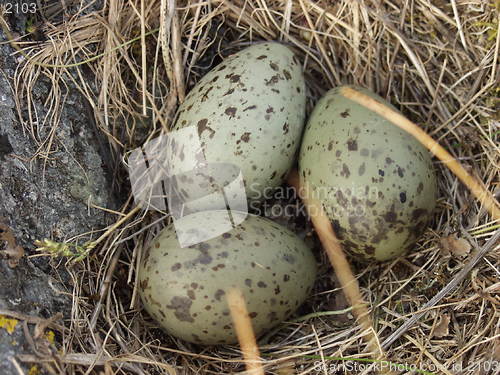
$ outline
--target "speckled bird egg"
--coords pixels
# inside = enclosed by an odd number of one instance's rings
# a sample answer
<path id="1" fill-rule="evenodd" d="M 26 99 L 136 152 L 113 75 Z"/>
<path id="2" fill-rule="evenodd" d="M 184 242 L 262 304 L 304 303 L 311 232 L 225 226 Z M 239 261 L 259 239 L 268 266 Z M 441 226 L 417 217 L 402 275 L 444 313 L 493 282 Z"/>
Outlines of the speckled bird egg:
<path id="1" fill-rule="evenodd" d="M 153 242 L 143 256 L 139 271 L 139 291 L 145 308 L 168 333 L 190 342 L 201 344 L 231 344 L 237 341 L 225 294 L 229 288 L 236 287 L 242 291 L 256 335 L 260 335 L 280 323 L 295 311 L 304 301 L 312 289 L 316 274 L 315 258 L 303 241 L 292 232 L 268 219 L 250 215 L 244 222 L 221 236 L 186 248 L 180 248 L 173 225 L 166 227 Z M 211 211 L 213 222 L 220 220 L 225 211 Z"/>
<path id="2" fill-rule="evenodd" d="M 212 163 L 232 163 L 241 168 L 248 198 L 252 200 L 262 200 L 265 189 L 279 186 L 284 180 L 293 163 L 298 151 L 305 120 L 305 83 L 299 61 L 289 48 L 276 42 L 266 42 L 253 45 L 224 59 L 220 64 L 202 78 L 189 93 L 179 109 L 173 131 L 193 125 L 197 127 L 206 160 Z M 180 151 L 177 158 L 171 164 L 180 170 L 185 169 L 184 155 Z"/>
<path id="3" fill-rule="evenodd" d="M 436 178 L 429 153 L 415 138 L 375 113 L 341 95 L 339 87 L 329 91 L 317 104 L 307 124 L 299 157 L 299 171 L 301 179 L 309 184 L 315 197 L 321 201 L 332 224 L 345 249 L 356 257 L 367 259 L 386 260 L 397 256 L 412 247 L 425 229 L 435 206 L 437 193 Z M 396 109 L 380 97 L 365 89 L 353 87 L 394 109 Z"/>

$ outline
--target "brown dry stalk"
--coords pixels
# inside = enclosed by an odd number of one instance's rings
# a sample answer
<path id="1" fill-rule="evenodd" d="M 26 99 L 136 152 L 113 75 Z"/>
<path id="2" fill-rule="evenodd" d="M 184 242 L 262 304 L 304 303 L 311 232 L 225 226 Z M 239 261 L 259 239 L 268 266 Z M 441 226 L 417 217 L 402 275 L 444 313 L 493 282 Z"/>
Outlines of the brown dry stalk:
<path id="1" fill-rule="evenodd" d="M 177 12 L 175 2 L 174 3 L 172 9 L 173 19 L 172 17 L 171 34 L 171 47 L 173 63 L 173 69 L 174 73 L 175 85 L 178 97 L 179 103 L 183 103 L 185 99 L 184 70 L 182 54 L 181 31 Z"/>
<path id="2" fill-rule="evenodd" d="M 346 297 L 353 309 L 353 312 L 363 330 L 366 332 L 364 336 L 369 348 L 377 357 L 377 359 L 383 359 L 384 354 L 378 343 L 378 339 L 374 329 L 367 305 L 362 296 L 359 288 L 359 284 L 353 274 L 350 266 L 328 218 L 324 212 L 322 204 L 310 194 L 307 184 L 302 185 L 298 173 L 294 169 L 288 178 L 288 183 L 295 188 L 304 203 L 319 238 L 325 250 L 332 265 Z"/>
<path id="3" fill-rule="evenodd" d="M 102 234 L 97 240 L 92 243 L 93 247 L 97 245 L 105 239 L 111 234 L 119 227 L 125 222 L 134 216 L 141 208 L 139 205 L 135 207 L 129 212 L 108 228 L 105 233 Z"/>
<path id="4" fill-rule="evenodd" d="M 407 132 L 413 136 L 433 154 L 445 164 L 470 190 L 483 206 L 487 209 L 494 220 L 500 220 L 500 211 L 499 204 L 491 194 L 473 177 L 461 166 L 459 162 L 422 129 L 401 114 L 393 110 L 372 98 L 349 87 L 345 87 L 341 89 L 341 94 L 347 98 L 373 111 Z"/>
<path id="5" fill-rule="evenodd" d="M 227 291 L 227 300 L 240 346 L 246 366 L 247 372 L 248 374 L 257 375 L 264 375 L 264 371 L 261 364 L 260 355 L 255 336 L 244 298 L 240 290 L 235 288 L 232 288 Z"/>

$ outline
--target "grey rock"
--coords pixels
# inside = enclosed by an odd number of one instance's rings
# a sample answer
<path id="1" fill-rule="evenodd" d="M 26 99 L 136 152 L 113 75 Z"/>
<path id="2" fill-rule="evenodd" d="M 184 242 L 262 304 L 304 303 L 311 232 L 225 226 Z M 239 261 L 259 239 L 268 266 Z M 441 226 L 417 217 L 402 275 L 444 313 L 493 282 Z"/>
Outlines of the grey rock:
<path id="1" fill-rule="evenodd" d="M 50 158 L 32 158 L 39 148 L 29 131 L 24 130 L 18 115 L 12 90 L 12 80 L 16 67 L 16 58 L 12 56 L 13 48 L 4 43 L 5 37 L 0 31 L 0 113 L 0 216 L 13 231 L 19 244 L 30 254 L 34 253 L 34 241 L 48 238 L 62 242 L 73 236 L 102 229 L 111 223 L 112 218 L 100 210 L 90 207 L 89 203 L 113 209 L 117 207 L 116 200 L 111 191 L 110 173 L 106 166 L 110 156 L 106 150 L 106 141 L 93 124 L 92 115 L 88 110 L 85 100 L 68 79 L 68 91 L 63 94 L 66 98 L 59 123 L 53 137 Z M 3 251 L 5 244 L 0 241 L 0 308 L 42 318 L 49 318 L 60 311 L 67 320 L 71 309 L 71 299 L 60 294 L 52 286 L 55 279 L 68 279 L 63 270 L 53 270 L 46 258 L 23 258 L 16 268 L 10 268 Z M 10 334 L 0 326 L 0 375 L 18 374 L 9 358 L 21 353 L 33 353 L 25 337 L 21 323 L 16 326 L 15 331 Z M 51 88 L 49 80 L 40 77 L 32 92 L 34 102 L 39 118 L 43 119 L 47 112 L 44 103 Z M 52 130 L 48 124 L 37 128 L 35 134 L 38 142 L 46 140 Z M 96 234 L 78 239 L 79 243 L 96 238 Z M 21 115 L 26 116 L 26 108 L 22 108 Z M 21 364 L 26 372 L 30 368 L 25 364 Z M 55 272 L 63 273 L 55 277 L 50 276 Z"/>
<path id="2" fill-rule="evenodd" d="M 58 288 L 62 289 L 62 286 L 50 281 L 50 277 L 29 261 L 22 260 L 16 268 L 10 268 L 3 259 L 0 263 L 0 311 L 5 310 L 12 311 L 39 318 L 48 318 L 60 312 L 67 316 L 71 313 L 68 299 L 57 292 Z M 26 339 L 23 328 L 23 321 L 18 320 L 13 332 L 8 332 L 7 327 L 0 325 L 0 375 L 18 374 L 13 365 L 11 358 L 19 354 L 32 354 L 32 348 Z M 29 330 L 33 336 L 34 327 L 29 323 Z M 5 315 L 2 319 L 12 319 L 13 317 Z M 30 368 L 18 361 L 20 365 L 26 369 Z"/>

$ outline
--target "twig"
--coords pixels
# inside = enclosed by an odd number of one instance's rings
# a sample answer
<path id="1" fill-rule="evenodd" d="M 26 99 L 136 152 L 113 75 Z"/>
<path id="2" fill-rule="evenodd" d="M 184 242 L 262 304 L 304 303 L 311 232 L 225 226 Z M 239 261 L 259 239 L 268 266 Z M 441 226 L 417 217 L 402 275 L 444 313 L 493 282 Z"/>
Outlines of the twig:
<path id="1" fill-rule="evenodd" d="M 306 207 L 315 229 L 334 269 L 343 291 L 352 308 L 353 312 L 362 328 L 366 333 L 364 337 L 370 350 L 377 356 L 377 359 L 382 359 L 384 355 L 380 347 L 366 303 L 361 294 L 358 283 L 352 272 L 346 257 L 320 202 L 315 199 L 310 193 L 307 185 L 302 185 L 298 173 L 294 169 L 288 178 L 288 183 L 295 188 Z"/>
<path id="2" fill-rule="evenodd" d="M 110 234 L 116 229 L 121 226 L 121 225 L 132 217 L 139 211 L 140 211 L 141 207 L 139 205 L 135 207 L 132 210 L 124 216 L 114 224 L 104 233 L 95 241 L 92 242 L 93 247 L 94 247 L 105 239 Z"/>
<path id="3" fill-rule="evenodd" d="M 458 31 L 460 36 L 461 42 L 465 50 L 466 52 L 467 50 L 467 46 L 462 26 L 461 24 L 459 15 L 456 3 L 456 0 L 451 0 L 452 7 Z"/>
<path id="4" fill-rule="evenodd" d="M 19 364 L 15 358 L 16 357 L 11 356 L 7 358 L 13 365 L 19 375 L 24 375 L 24 372 Z"/>
<path id="5" fill-rule="evenodd" d="M 0 315 L 8 316 L 15 319 L 25 321 L 32 324 L 41 324 L 47 321 L 47 319 L 42 318 L 25 314 L 15 311 L 0 308 Z M 51 320 L 48 325 L 48 326 L 57 330 L 62 333 L 67 333 L 67 328 L 55 323 Z"/>
<path id="6" fill-rule="evenodd" d="M 92 317 L 90 321 L 90 327 L 93 331 L 95 329 L 99 315 L 102 309 L 104 299 L 105 299 L 109 292 L 109 289 L 112 282 L 113 275 L 122 251 L 121 247 L 116 250 L 116 251 L 111 260 L 108 267 L 104 281 L 101 285 L 99 293 L 99 299 L 95 307 Z"/>
<path id="7" fill-rule="evenodd" d="M 177 12 L 175 0 L 172 5 L 172 9 L 170 10 L 173 14 L 172 18 L 171 33 L 171 47 L 173 64 L 173 68 L 176 91 L 178 96 L 179 103 L 183 103 L 185 98 L 184 75 L 184 69 L 181 48 L 182 50 L 181 33 Z"/>
<path id="8" fill-rule="evenodd" d="M 149 364 L 153 364 L 169 371 L 171 368 L 169 365 L 151 361 L 149 359 L 135 355 L 119 356 L 111 357 L 106 355 L 102 355 L 97 359 L 98 354 L 77 353 L 68 353 L 60 358 L 61 363 L 79 365 L 87 365 L 104 366 L 107 364 L 117 367 L 122 367 L 128 370 L 135 372 L 135 368 L 131 365 L 135 362 Z M 16 356 L 21 362 L 36 363 L 41 363 L 54 362 L 53 358 L 41 358 L 37 356 L 28 354 L 20 354 Z"/>
<path id="9" fill-rule="evenodd" d="M 227 291 L 227 300 L 237 335 L 248 373 L 255 375 L 264 375 L 264 371 L 261 364 L 260 356 L 258 347 L 256 343 L 256 339 L 243 295 L 239 289 L 232 288 Z"/>
<path id="10" fill-rule="evenodd" d="M 146 89 L 147 75 L 147 64 L 146 41 L 146 36 L 145 13 L 145 5 L 144 0 L 141 0 L 140 24 L 141 28 L 141 45 L 142 79 L 142 114 L 147 117 L 147 102 L 146 93 L 147 87 Z"/>
<path id="11" fill-rule="evenodd" d="M 331 311 L 320 311 L 307 314 L 291 320 L 287 321 L 287 323 L 296 323 L 308 320 L 314 318 L 326 316 L 339 315 L 345 314 L 353 310 L 353 307 L 349 307 L 344 309 Z"/>
<path id="12" fill-rule="evenodd" d="M 289 324 L 298 323 L 311 319 L 320 317 L 337 315 L 341 315 L 346 313 L 352 311 L 352 307 L 348 307 L 348 308 L 340 310 L 328 311 L 319 311 L 307 314 L 294 319 L 287 320 L 268 333 L 259 340 L 259 344 L 267 343 L 268 340 L 282 329 L 285 325 Z"/>

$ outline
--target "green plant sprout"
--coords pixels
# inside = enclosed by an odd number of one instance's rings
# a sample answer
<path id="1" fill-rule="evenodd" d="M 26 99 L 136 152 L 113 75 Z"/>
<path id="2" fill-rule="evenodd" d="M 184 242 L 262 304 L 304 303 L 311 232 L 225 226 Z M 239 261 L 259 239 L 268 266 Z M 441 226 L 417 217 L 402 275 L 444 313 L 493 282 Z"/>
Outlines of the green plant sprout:
<path id="1" fill-rule="evenodd" d="M 135 206 L 132 210 L 125 215 L 119 220 L 105 231 L 97 240 L 85 242 L 83 245 L 79 245 L 71 243 L 59 242 L 48 239 L 34 241 L 37 251 L 47 251 L 52 257 L 63 256 L 73 258 L 73 262 L 79 262 L 85 259 L 95 247 L 110 235 L 113 231 L 119 227 L 125 222 L 134 216 L 141 208 L 140 206 Z"/>
<path id="2" fill-rule="evenodd" d="M 87 242 L 82 245 L 79 245 L 71 243 L 58 242 L 48 239 L 41 240 L 43 241 L 37 240 L 35 241 L 35 245 L 39 246 L 35 250 L 42 252 L 44 251 L 49 253 L 51 257 L 65 256 L 63 257 L 73 258 L 72 261 L 76 263 L 81 261 L 85 259 L 91 251 L 96 245 L 96 241 L 91 241 Z"/>

